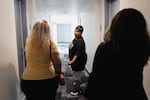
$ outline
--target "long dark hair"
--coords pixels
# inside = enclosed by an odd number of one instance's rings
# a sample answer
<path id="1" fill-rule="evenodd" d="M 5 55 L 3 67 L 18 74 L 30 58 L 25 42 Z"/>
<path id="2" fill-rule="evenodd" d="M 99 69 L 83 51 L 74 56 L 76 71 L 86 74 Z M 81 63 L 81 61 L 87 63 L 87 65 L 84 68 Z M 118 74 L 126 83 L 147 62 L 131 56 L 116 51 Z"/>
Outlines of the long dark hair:
<path id="1" fill-rule="evenodd" d="M 108 30 L 104 38 L 104 41 L 107 43 L 111 43 L 116 47 L 118 47 L 124 50 L 128 53 L 130 53 L 133 57 L 134 55 L 136 59 L 146 61 L 143 63 L 146 63 L 150 55 L 150 38 L 147 30 L 147 26 L 146 21 L 142 13 L 139 11 L 135 9 L 131 8 L 127 8 L 120 11 L 116 14 L 112 20 L 112 22 L 109 29 Z"/>

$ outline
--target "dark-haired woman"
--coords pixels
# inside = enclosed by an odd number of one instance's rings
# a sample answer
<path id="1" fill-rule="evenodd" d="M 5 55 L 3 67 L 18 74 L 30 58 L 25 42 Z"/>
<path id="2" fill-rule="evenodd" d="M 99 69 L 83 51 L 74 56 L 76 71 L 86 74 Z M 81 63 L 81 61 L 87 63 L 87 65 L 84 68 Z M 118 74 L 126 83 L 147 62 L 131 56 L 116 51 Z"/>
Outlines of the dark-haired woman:
<path id="1" fill-rule="evenodd" d="M 147 31 L 147 27 L 145 19 L 141 12 L 135 9 L 131 8 L 125 8 L 127 9 L 123 9 L 116 14 L 113 19 L 109 29 L 105 36 L 104 41 L 104 42 L 99 45 L 95 54 L 92 71 L 90 74 L 88 82 L 83 98 L 83 100 L 148 100 L 143 85 L 143 69 L 146 64 L 147 64 L 150 54 L 150 39 Z"/>

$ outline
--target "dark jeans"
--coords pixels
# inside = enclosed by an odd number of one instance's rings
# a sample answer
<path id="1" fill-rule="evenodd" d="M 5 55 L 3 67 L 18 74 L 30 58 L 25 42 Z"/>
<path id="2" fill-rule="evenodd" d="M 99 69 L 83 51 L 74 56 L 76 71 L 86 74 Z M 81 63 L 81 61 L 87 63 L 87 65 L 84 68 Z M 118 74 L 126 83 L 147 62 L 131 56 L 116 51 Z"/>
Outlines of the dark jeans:
<path id="1" fill-rule="evenodd" d="M 59 78 L 57 77 L 55 77 L 55 78 L 43 80 L 21 80 L 21 88 L 27 99 L 28 100 L 55 100 L 56 94 L 58 87 Z"/>

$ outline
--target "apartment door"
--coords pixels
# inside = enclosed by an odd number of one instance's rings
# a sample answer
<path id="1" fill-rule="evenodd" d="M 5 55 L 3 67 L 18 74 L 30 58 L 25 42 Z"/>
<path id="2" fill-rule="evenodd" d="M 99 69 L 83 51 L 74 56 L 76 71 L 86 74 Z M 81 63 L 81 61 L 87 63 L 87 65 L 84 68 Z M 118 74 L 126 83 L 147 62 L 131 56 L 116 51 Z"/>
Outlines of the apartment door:
<path id="1" fill-rule="evenodd" d="M 105 30 L 107 28 L 111 21 L 113 17 L 120 9 L 120 0 L 105 0 L 105 6 L 104 4 L 105 8 L 104 7 L 105 11 Z"/>

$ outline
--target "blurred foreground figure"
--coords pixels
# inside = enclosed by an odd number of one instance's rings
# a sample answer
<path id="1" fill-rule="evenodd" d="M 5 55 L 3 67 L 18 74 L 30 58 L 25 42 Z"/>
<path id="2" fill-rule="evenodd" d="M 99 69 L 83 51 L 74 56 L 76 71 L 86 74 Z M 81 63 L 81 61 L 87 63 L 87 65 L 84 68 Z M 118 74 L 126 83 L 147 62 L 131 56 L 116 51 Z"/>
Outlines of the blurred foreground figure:
<path id="1" fill-rule="evenodd" d="M 90 74 L 88 82 L 83 98 L 83 100 L 148 100 L 148 99 L 144 90 L 143 85 L 143 69 L 146 64 L 147 64 L 150 54 L 150 39 L 147 31 L 147 27 L 145 19 L 141 12 L 135 9 L 129 8 L 120 11 L 115 15 L 109 28 L 104 38 L 104 42 L 99 45 L 96 51 L 93 63 L 93 68 L 91 73 Z"/>

